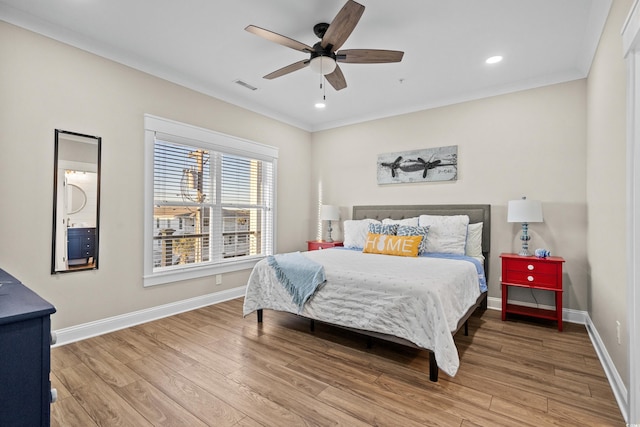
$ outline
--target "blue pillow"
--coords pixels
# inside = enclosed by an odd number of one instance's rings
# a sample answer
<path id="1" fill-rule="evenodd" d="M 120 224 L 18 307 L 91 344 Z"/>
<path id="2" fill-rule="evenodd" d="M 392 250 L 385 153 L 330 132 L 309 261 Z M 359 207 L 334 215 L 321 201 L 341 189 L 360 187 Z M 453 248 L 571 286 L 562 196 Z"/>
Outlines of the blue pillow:
<path id="1" fill-rule="evenodd" d="M 369 225 L 369 230 L 368 228 L 369 233 L 388 235 L 396 235 L 398 227 L 398 224 L 381 224 L 373 223 Z"/>
<path id="2" fill-rule="evenodd" d="M 419 254 L 423 254 L 426 253 L 427 244 L 427 235 L 429 230 L 429 226 L 412 226 L 400 225 L 397 230 L 396 234 L 399 236 L 422 236 L 422 240 L 419 247 Z"/>

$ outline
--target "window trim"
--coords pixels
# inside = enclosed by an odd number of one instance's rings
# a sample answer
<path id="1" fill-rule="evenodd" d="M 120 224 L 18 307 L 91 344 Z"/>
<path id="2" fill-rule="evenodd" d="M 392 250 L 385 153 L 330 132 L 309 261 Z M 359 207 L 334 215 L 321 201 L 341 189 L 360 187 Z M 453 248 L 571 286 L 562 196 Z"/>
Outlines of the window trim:
<path id="1" fill-rule="evenodd" d="M 185 266 L 165 271 L 153 272 L 153 232 L 154 220 L 153 216 L 154 198 L 153 176 L 154 168 L 154 146 L 156 137 L 160 139 L 164 137 L 176 142 L 183 142 L 190 145 L 196 144 L 211 150 L 273 162 L 273 209 L 272 240 L 274 252 L 276 247 L 276 230 L 277 170 L 278 148 L 172 120 L 159 117 L 144 113 L 144 131 L 145 135 L 144 156 L 144 235 L 143 283 L 144 287 L 157 285 L 249 269 L 266 256 L 260 255 L 236 261 L 228 261 L 222 264 Z"/>

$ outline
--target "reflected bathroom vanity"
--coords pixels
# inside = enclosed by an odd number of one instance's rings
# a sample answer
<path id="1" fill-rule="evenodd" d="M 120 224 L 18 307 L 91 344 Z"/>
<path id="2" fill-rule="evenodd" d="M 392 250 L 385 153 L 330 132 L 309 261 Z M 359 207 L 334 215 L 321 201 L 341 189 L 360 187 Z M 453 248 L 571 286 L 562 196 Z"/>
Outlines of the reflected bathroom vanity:
<path id="1" fill-rule="evenodd" d="M 99 228 L 100 170 L 101 137 L 55 129 L 54 181 L 53 191 L 54 197 L 53 220 L 52 255 L 51 274 L 98 268 Z"/>
<path id="2" fill-rule="evenodd" d="M 83 227 L 79 228 L 67 228 L 67 259 L 69 268 L 73 268 L 79 266 L 90 266 L 95 263 L 95 227 Z"/>

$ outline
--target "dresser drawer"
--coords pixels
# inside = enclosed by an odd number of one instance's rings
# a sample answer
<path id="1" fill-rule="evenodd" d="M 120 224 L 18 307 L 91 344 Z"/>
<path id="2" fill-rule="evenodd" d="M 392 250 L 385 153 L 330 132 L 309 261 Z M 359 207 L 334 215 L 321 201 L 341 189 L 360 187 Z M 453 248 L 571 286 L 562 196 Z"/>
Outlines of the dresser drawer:
<path id="1" fill-rule="evenodd" d="M 95 236 L 96 229 L 92 227 L 93 228 L 68 228 L 67 230 L 68 236 L 86 236 L 90 238 L 94 238 L 92 237 Z"/>

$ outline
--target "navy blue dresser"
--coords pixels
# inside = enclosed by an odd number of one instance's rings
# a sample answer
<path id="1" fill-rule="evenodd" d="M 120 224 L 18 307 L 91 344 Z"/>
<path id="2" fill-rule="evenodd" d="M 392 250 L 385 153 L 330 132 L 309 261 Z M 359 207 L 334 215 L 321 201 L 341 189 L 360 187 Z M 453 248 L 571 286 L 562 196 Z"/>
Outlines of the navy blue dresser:
<path id="1" fill-rule="evenodd" d="M 51 342 L 50 323 L 50 315 L 56 311 L 54 307 L 25 286 L 12 276 L 0 269 L 0 344 L 0 426 L 5 427 L 23 426 L 27 427 L 50 426 L 50 404 L 51 400 L 50 371 L 50 346 Z"/>

